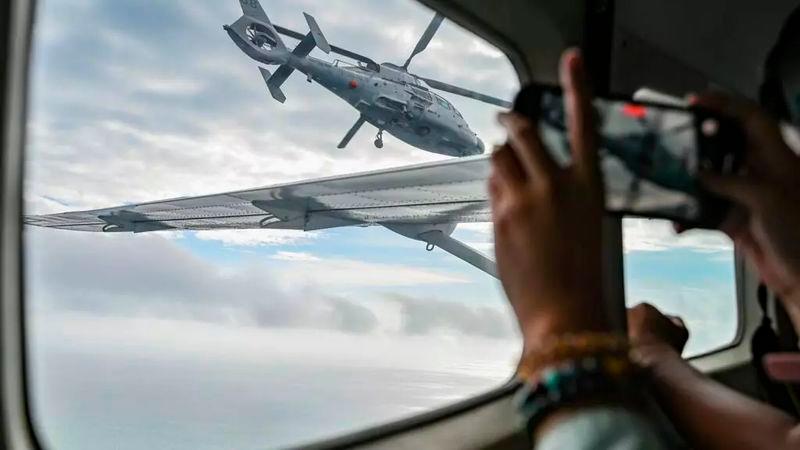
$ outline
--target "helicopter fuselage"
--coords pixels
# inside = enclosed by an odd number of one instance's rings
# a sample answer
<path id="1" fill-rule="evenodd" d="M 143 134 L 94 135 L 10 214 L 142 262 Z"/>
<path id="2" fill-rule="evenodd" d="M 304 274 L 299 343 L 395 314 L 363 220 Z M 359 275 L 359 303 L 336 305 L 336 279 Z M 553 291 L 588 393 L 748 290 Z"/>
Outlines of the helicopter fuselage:
<path id="1" fill-rule="evenodd" d="M 294 70 L 305 74 L 308 81 L 318 83 L 348 103 L 360 113 L 360 117 L 340 143 L 338 148 L 344 148 L 361 126 L 367 122 L 379 129 L 374 144 L 379 148 L 383 146 L 382 136 L 385 131 L 410 145 L 429 152 L 458 157 L 482 154 L 485 149 L 483 143 L 470 128 L 459 111 L 447 100 L 423 85 L 418 77 L 409 73 L 407 67 L 413 56 L 423 50 L 444 18 L 436 15 L 415 51 L 403 67 L 388 63 L 378 64 L 371 60 L 367 62 L 357 58 L 358 64 L 348 64 L 337 60 L 332 63 L 308 55 L 316 47 L 327 53 L 333 51 L 351 56 L 358 55 L 329 45 L 314 18 L 304 13 L 311 31 L 305 35 L 286 29 L 281 31 L 299 39 L 299 44 L 292 50 L 288 49 L 256 0 L 241 3 L 245 15 L 232 24 L 222 26 L 235 44 L 252 59 L 263 64 L 280 66 L 273 75 L 264 68 L 260 69 L 272 96 L 281 103 L 287 99 L 279 87 Z M 497 104 L 500 100 L 450 85 L 460 94 Z M 447 85 L 430 79 L 439 85 Z"/>
<path id="2" fill-rule="evenodd" d="M 290 54 L 285 63 L 305 74 L 309 82 L 316 82 L 350 104 L 371 124 L 381 131 L 385 131 L 410 145 L 431 152 L 456 157 L 483 154 L 485 145 L 470 128 L 458 110 L 448 101 L 420 84 L 414 76 L 389 64 L 381 64 L 378 72 L 359 65 L 350 65 L 339 62 L 332 63 L 312 57 L 297 57 Z"/>

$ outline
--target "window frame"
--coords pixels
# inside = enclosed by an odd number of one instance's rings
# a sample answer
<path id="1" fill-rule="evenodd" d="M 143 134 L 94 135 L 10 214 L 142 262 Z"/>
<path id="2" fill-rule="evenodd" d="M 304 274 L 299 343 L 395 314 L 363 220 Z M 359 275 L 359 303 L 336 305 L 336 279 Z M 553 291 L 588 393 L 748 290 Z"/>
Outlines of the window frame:
<path id="1" fill-rule="evenodd" d="M 4 85 L 0 97 L 3 107 L 3 123 L 2 206 L 5 219 L 0 226 L 0 242 L 2 303 L 0 313 L 0 360 L 3 364 L 0 369 L 3 411 L 3 425 L 0 436 L 7 448 L 22 450 L 42 449 L 33 422 L 29 401 L 24 293 L 22 234 L 22 216 L 23 166 L 25 145 L 26 101 L 28 94 L 28 75 L 36 0 L 10 0 L 0 7 L 0 20 L 7 23 L 5 34 L 1 40 L 0 58 L 6 59 L 5 72 L 0 78 Z M 446 407 L 350 434 L 346 437 L 327 439 L 311 445 L 307 448 L 339 448 L 346 445 L 365 444 L 378 441 L 405 431 L 414 430 L 447 418 L 470 412 L 479 407 L 508 397 L 518 385 L 513 379 L 491 391 Z M 705 372 L 741 363 L 744 353 L 749 360 L 749 346 L 740 345 L 758 325 L 753 309 L 757 307 L 754 288 L 757 284 L 754 274 L 747 269 L 738 253 L 735 257 L 738 318 L 736 339 L 728 345 L 691 358 L 692 363 Z M 481 20 L 461 5 L 449 0 L 447 4 L 446 12 L 456 15 L 460 24 L 470 23 L 483 32 L 475 34 L 491 43 L 506 54 L 523 83 L 533 78 L 521 50 L 502 36 L 480 26 Z M 622 248 L 620 244 L 616 250 L 621 258 Z M 422 0 L 430 6 L 431 0 Z"/>
<path id="2" fill-rule="evenodd" d="M 0 241 L 2 305 L 0 339 L 0 353 L 2 384 L 3 421 L 2 436 L 5 446 L 17 450 L 42 449 L 33 425 L 28 396 L 28 372 L 25 340 L 26 330 L 23 293 L 24 289 L 22 235 L 22 203 L 25 137 L 27 116 L 28 78 L 35 7 L 35 0 L 9 0 L 0 10 L 0 17 L 6 24 L 2 42 L 4 46 L 2 53 L 5 68 L 3 90 L 0 94 L 3 107 L 2 211 L 5 219 L 2 224 Z"/>

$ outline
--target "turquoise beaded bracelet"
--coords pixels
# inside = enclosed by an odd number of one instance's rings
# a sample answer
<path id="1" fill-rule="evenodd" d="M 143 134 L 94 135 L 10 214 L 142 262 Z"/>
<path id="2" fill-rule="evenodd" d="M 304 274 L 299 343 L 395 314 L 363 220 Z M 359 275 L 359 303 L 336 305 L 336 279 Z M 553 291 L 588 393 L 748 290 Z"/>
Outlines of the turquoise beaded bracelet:
<path id="1" fill-rule="evenodd" d="M 563 362 L 541 371 L 539 377 L 534 380 L 528 380 L 523 384 L 515 395 L 513 401 L 516 407 L 529 430 L 533 431 L 545 416 L 562 406 L 598 396 L 630 391 L 638 387 L 638 370 L 628 358 L 617 356 L 591 356 Z"/>

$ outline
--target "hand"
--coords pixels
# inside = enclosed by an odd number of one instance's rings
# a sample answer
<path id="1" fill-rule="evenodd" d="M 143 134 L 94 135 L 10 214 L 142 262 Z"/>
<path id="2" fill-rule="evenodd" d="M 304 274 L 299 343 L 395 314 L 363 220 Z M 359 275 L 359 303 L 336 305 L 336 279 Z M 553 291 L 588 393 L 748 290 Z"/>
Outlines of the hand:
<path id="1" fill-rule="evenodd" d="M 701 179 L 708 189 L 734 202 L 738 206 L 721 228 L 732 238 L 736 246 L 757 269 L 764 282 L 787 303 L 787 310 L 796 318 L 800 318 L 800 159 L 784 142 L 778 124 L 761 111 L 756 105 L 717 94 L 698 96 L 692 103 L 740 120 L 747 138 L 744 171 L 736 175 L 702 174 Z"/>
<path id="2" fill-rule="evenodd" d="M 489 186 L 495 234 L 495 251 L 501 281 L 518 319 L 524 339 L 524 346 L 536 345 L 544 337 L 556 334 L 587 331 L 609 331 L 610 327 L 601 296 L 601 228 L 604 205 L 603 186 L 599 169 L 592 107 L 582 60 L 578 51 L 569 50 L 562 57 L 560 75 L 568 116 L 569 139 L 571 143 L 573 162 L 570 167 L 560 168 L 540 140 L 537 124 L 517 114 L 502 114 L 499 119 L 508 131 L 508 142 L 494 152 Z"/>
<path id="3" fill-rule="evenodd" d="M 683 322 L 679 317 L 666 315 L 653 306 L 647 303 L 641 303 L 627 310 L 628 333 L 631 343 L 636 346 L 664 345 L 681 354 L 688 340 L 689 333 Z"/>

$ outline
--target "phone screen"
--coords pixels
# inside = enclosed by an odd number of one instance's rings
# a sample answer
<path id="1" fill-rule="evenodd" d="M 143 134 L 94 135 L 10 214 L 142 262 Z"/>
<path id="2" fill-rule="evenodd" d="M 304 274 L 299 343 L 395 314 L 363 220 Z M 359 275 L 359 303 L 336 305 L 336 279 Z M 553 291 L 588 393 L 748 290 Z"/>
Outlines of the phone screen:
<path id="1" fill-rule="evenodd" d="M 700 163 L 697 119 L 694 114 L 688 110 L 597 98 L 594 103 L 600 139 L 600 160 L 605 182 L 607 210 L 651 217 L 664 217 L 689 222 L 697 222 L 702 216 L 702 196 L 695 177 Z M 542 140 L 561 164 L 567 164 L 570 158 L 563 101 L 559 91 L 541 91 L 538 115 Z M 702 125 L 710 131 L 716 122 L 708 118 Z"/>

